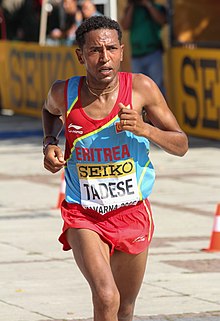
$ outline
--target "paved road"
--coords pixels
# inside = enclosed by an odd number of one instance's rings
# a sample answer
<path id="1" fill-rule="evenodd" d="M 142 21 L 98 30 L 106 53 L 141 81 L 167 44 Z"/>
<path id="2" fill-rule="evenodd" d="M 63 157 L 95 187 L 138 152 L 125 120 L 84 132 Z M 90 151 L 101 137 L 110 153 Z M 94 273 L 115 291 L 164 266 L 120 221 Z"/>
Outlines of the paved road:
<path id="1" fill-rule="evenodd" d="M 43 170 L 41 148 L 41 125 L 38 119 L 20 116 L 0 116 L 0 236 L 0 321 L 48 321 L 89 319 L 93 315 L 89 289 L 73 260 L 70 252 L 63 253 L 57 240 L 62 224 L 59 211 L 56 207 L 61 179 L 59 174 L 53 175 Z M 211 253 L 200 250 L 209 246 L 217 205 L 220 201 L 220 143 L 209 140 L 190 138 L 190 151 L 183 159 L 169 155 L 152 145 L 151 157 L 157 173 L 157 178 L 151 199 L 156 228 L 153 242 L 151 246 L 147 269 L 135 309 L 136 321 L 152 320 L 157 321 L 220 321 L 220 252 Z"/>

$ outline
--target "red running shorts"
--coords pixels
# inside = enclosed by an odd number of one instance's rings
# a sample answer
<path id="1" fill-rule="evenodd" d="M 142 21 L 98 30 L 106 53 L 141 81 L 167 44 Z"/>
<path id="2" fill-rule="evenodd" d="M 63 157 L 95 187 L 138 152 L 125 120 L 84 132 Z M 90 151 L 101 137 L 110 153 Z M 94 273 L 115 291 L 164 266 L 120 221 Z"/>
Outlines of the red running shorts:
<path id="1" fill-rule="evenodd" d="M 142 201 L 135 205 L 122 207 L 112 211 L 104 215 L 102 215 L 95 211 L 88 209 L 84 209 L 81 205 L 68 203 L 64 200 L 61 206 L 61 212 L 63 220 L 64 220 L 63 231 L 58 240 L 63 244 L 63 250 L 66 251 L 72 249 L 67 241 L 65 233 L 68 228 L 79 228 L 92 230 L 100 235 L 101 239 L 109 245 L 111 255 L 113 254 L 115 249 L 124 252 L 131 254 L 138 254 L 144 251 L 149 245 L 153 236 L 154 226 L 149 200 Z"/>

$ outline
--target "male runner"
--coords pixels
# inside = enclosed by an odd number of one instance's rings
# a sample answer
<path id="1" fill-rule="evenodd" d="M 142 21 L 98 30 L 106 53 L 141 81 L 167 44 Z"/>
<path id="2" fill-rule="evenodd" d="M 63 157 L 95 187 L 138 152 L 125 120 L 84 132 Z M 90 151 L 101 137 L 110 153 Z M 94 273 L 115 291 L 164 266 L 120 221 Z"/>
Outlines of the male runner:
<path id="1" fill-rule="evenodd" d="M 169 153 L 180 156 L 186 153 L 188 146 L 187 139 L 167 105 L 156 84 L 145 75 L 119 72 L 120 64 L 123 58 L 123 44 L 121 44 L 121 31 L 118 23 L 104 16 L 95 16 L 85 21 L 78 27 L 76 35 L 79 48 L 76 51 L 79 62 L 86 67 L 86 76 L 77 76 L 64 81 L 58 81 L 53 84 L 43 107 L 44 149 L 44 167 L 54 174 L 65 166 L 66 196 L 61 209 L 64 222 L 63 232 L 60 237 L 64 250 L 72 249 L 77 264 L 90 285 L 94 308 L 94 321 L 131 321 L 133 316 L 135 301 L 141 285 L 145 271 L 148 249 L 153 233 L 153 222 L 148 197 L 154 184 L 154 170 L 149 158 L 149 140 Z M 65 158 L 58 144 L 58 136 L 64 124 L 66 140 Z M 143 121 L 142 116 L 143 107 L 151 124 Z"/>

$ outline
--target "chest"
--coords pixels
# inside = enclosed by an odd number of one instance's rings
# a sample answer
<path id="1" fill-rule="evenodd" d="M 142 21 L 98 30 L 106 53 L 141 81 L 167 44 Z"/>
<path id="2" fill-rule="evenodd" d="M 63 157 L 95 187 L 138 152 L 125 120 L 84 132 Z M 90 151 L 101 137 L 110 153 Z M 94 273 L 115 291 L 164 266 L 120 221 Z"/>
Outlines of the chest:
<path id="1" fill-rule="evenodd" d="M 113 109 L 117 109 L 117 95 L 113 95 L 107 99 L 104 97 L 100 97 L 99 99 L 87 101 L 86 97 L 81 99 L 82 105 L 82 109 L 85 114 L 86 115 L 90 118 L 96 120 L 101 120 L 109 116 L 113 110 Z"/>

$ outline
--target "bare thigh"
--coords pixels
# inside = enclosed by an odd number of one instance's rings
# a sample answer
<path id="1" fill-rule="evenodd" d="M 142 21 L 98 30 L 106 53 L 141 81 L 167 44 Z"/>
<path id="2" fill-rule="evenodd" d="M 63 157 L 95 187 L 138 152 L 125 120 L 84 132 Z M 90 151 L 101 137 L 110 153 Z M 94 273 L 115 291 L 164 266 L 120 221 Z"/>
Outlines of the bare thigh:
<path id="1" fill-rule="evenodd" d="M 133 255 L 117 251 L 116 250 L 111 258 L 111 262 L 112 272 L 118 289 L 120 294 L 121 303 L 130 304 L 134 303 L 140 289 L 143 279 L 146 267 L 147 258 L 148 254 L 148 250 L 136 255 Z"/>
<path id="2" fill-rule="evenodd" d="M 102 296 L 102 291 L 108 289 L 115 291 L 117 290 L 111 269 L 110 262 L 109 245 L 103 242 L 98 234 L 93 231 L 85 229 L 70 229 L 66 231 L 67 235 L 67 239 L 73 251 L 74 257 L 77 264 L 90 285 L 92 291 L 94 295 Z"/>

